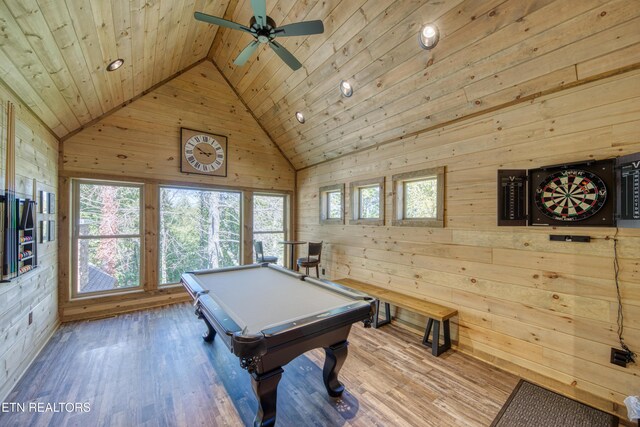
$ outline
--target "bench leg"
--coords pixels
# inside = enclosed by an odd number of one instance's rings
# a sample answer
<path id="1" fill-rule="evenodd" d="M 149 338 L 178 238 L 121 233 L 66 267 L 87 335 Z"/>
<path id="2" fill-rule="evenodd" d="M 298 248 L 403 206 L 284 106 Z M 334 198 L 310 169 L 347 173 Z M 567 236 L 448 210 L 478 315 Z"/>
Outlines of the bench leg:
<path id="1" fill-rule="evenodd" d="M 443 329 L 444 341 L 443 345 L 440 345 L 440 321 L 429 318 L 427 324 L 423 340 L 423 344 L 432 348 L 432 354 L 436 357 L 451 348 L 450 330 L 449 319 L 443 321 Z M 432 339 L 428 340 L 430 335 L 432 335 Z"/>
<path id="2" fill-rule="evenodd" d="M 383 326 L 390 323 L 391 321 L 390 304 L 386 302 L 385 303 L 385 320 L 380 322 L 379 318 L 380 300 L 376 299 L 376 312 L 374 317 L 373 326 L 373 327 L 377 329 L 378 327 Z"/>

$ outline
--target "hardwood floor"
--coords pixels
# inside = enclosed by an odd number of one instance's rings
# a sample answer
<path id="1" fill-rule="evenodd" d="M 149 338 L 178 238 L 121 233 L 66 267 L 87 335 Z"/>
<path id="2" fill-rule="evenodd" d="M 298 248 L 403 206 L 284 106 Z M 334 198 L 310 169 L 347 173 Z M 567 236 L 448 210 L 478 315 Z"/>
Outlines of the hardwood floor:
<path id="1" fill-rule="evenodd" d="M 251 389 L 250 378 L 220 340 L 208 345 L 199 338 L 205 325 L 194 316 L 189 303 L 142 311 L 101 320 L 64 324 L 5 401 L 19 403 L 89 402 L 90 411 L 83 413 L 0 413 L 0 426 L 230 426 L 251 425 L 257 403 Z M 421 345 L 419 337 L 391 324 L 375 331 L 356 325 L 351 332 L 349 355 L 339 376 L 347 390 L 341 399 L 328 398 L 322 382 L 323 350 L 315 350 L 300 357 L 285 367 L 278 398 L 278 426 L 488 426 L 517 383 L 517 377 L 462 354 L 451 351 L 436 359 Z"/>

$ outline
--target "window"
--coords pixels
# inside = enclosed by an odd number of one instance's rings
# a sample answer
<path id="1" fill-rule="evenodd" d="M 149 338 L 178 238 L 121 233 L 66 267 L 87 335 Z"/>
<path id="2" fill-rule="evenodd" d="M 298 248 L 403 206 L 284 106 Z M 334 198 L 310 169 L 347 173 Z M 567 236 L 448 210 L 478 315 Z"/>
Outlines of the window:
<path id="1" fill-rule="evenodd" d="M 242 220 L 241 216 L 241 201 L 242 197 L 241 192 L 161 187 L 160 192 L 159 262 L 159 276 L 160 284 L 174 284 L 179 282 L 183 272 L 196 270 L 240 265 Z"/>
<path id="2" fill-rule="evenodd" d="M 342 215 L 342 196 L 341 191 L 331 191 L 327 193 L 327 219 L 340 219 Z"/>
<path id="3" fill-rule="evenodd" d="M 344 224 L 344 184 L 339 184 L 337 185 L 328 186 L 320 188 L 319 192 L 320 210 L 320 224 Z"/>
<path id="4" fill-rule="evenodd" d="M 75 265 L 73 280 L 72 296 L 137 288 L 141 287 L 142 219 L 142 185 L 107 182 L 85 181 L 73 181 L 74 222 L 73 233 L 73 257 Z"/>
<path id="5" fill-rule="evenodd" d="M 384 177 L 356 182 L 350 184 L 351 217 L 350 224 L 384 225 Z"/>
<path id="6" fill-rule="evenodd" d="M 263 251 L 265 256 L 275 256 L 279 258 L 277 264 L 283 266 L 285 258 L 285 245 L 278 243 L 286 239 L 286 228 L 287 224 L 286 205 L 286 196 L 282 195 L 254 194 L 253 199 L 253 236 L 254 240 L 263 242 Z"/>
<path id="7" fill-rule="evenodd" d="M 421 226 L 444 227 L 444 167 L 429 169 L 396 175 L 392 177 L 394 188 L 394 214 L 393 225 L 402 226 Z"/>

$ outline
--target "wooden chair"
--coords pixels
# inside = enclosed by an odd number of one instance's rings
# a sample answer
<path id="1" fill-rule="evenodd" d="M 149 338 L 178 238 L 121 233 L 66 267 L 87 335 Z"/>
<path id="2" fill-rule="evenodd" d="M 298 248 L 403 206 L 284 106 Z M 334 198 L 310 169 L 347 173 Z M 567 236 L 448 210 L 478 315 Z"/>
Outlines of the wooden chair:
<path id="1" fill-rule="evenodd" d="M 256 262 L 259 263 L 277 263 L 278 259 L 276 256 L 266 256 L 264 255 L 263 246 L 263 242 L 261 241 L 254 241 L 254 249 L 256 257 Z"/>
<path id="2" fill-rule="evenodd" d="M 308 253 L 306 257 L 298 258 L 297 263 L 297 271 L 301 267 L 305 267 L 307 276 L 309 273 L 309 267 L 315 267 L 316 271 L 316 275 L 319 279 L 319 265 L 321 261 L 322 246 L 323 242 L 316 243 L 308 242 Z"/>

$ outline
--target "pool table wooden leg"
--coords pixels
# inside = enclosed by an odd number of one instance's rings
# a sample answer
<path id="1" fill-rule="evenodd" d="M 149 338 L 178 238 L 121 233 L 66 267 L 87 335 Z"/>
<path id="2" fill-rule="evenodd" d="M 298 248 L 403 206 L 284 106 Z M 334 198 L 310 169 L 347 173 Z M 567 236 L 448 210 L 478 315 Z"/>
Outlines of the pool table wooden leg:
<path id="1" fill-rule="evenodd" d="M 202 313 L 197 308 L 196 313 L 196 314 L 199 318 L 203 320 L 207 327 L 207 332 L 203 333 L 202 337 L 205 342 L 211 342 L 214 340 L 216 333 L 215 329 L 214 329 L 210 323 Z"/>
<path id="2" fill-rule="evenodd" d="M 332 397 L 340 397 L 344 390 L 344 385 L 337 380 L 338 374 L 348 354 L 348 341 L 343 341 L 341 342 L 324 348 L 326 355 L 323 371 L 323 380 L 328 393 Z"/>
<path id="3" fill-rule="evenodd" d="M 262 374 L 257 374 L 255 371 L 251 373 L 253 390 L 258 400 L 258 410 L 254 422 L 254 427 L 269 427 L 275 425 L 276 415 L 277 392 L 277 388 L 283 372 L 283 368 L 277 368 L 273 370 Z"/>

